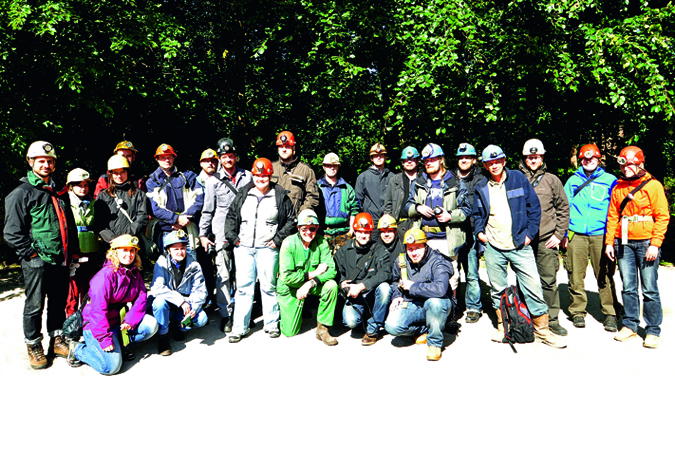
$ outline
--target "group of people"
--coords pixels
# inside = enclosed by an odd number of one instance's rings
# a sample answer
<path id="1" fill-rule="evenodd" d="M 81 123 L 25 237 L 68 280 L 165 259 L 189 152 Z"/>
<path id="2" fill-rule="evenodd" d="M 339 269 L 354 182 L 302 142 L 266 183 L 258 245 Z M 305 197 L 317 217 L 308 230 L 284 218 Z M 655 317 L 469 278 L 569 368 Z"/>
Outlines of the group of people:
<path id="1" fill-rule="evenodd" d="M 44 140 L 30 144 L 26 157 L 31 170 L 6 200 L 5 241 L 18 252 L 25 280 L 24 334 L 31 368 L 47 368 L 48 356 L 66 358 L 71 366 L 86 364 L 103 374 L 117 374 L 124 360 L 134 359 L 130 345 L 158 335 L 158 353 L 171 355 L 170 335 L 179 340 L 185 331 L 208 324 L 207 305 L 220 314 L 220 329 L 232 344 L 242 341 L 251 331 L 251 315 L 258 282 L 264 330 L 271 338 L 299 333 L 306 299 L 318 298 L 316 337 L 329 347 L 338 343 L 329 331 L 340 309 L 344 326 L 363 329 L 362 345 L 374 345 L 385 331 L 394 336 L 410 336 L 419 344 L 427 344 L 427 360 L 440 360 L 446 323 L 465 308 L 467 324 L 478 322 L 483 313 L 478 272 L 479 258 L 484 255 L 498 327 L 491 340 L 505 342 L 499 299 L 507 286 L 507 268 L 510 264 L 532 318 L 536 340 L 555 348 L 564 348 L 566 331 L 558 319 L 560 306 L 556 277 L 559 266 L 559 249 L 565 249 L 564 265 L 569 275 L 570 315 L 574 327 L 584 328 L 587 304 L 584 280 L 589 259 L 598 283 L 604 328 L 622 342 L 635 338 L 640 321 L 639 276 L 646 335 L 644 347 L 658 347 L 662 310 L 657 283 L 660 249 L 670 217 L 663 185 L 644 170 L 644 152 L 635 146 L 624 148 L 617 159 L 622 171 L 619 179 L 604 171 L 600 150 L 592 143 L 579 149 L 580 168 L 565 182 L 546 170 L 544 145 L 538 138 L 526 141 L 518 170 L 506 168 L 506 155 L 500 147 L 489 144 L 480 155 L 471 144 L 459 144 L 455 169 L 450 169 L 444 150 L 436 144 L 404 148 L 400 156 L 402 172 L 394 174 L 386 167 L 387 151 L 379 142 L 370 149 L 371 166 L 359 175 L 354 188 L 338 175 L 342 162 L 335 152 L 323 158 L 324 176 L 317 180 L 312 168 L 299 160 L 294 135 L 286 130 L 277 136 L 278 161 L 256 158 L 250 171 L 237 166 L 238 154 L 232 139 L 224 138 L 200 155 L 201 173 L 177 170 L 177 152 L 168 144 L 159 145 L 154 156 L 159 167 L 147 178 L 132 171 L 138 152 L 130 141 L 119 142 L 91 196 L 92 176 L 80 167 L 69 172 L 65 188 L 58 191 L 52 177 L 57 157 L 54 147 Z M 84 323 L 82 339 L 66 339 L 62 331 L 65 318 L 80 310 Z M 159 250 L 148 292 L 141 273 L 141 257 L 148 262 L 154 248 Z M 41 325 L 46 296 L 49 303 L 47 310 L 48 352 L 44 354 Z M 618 302 L 612 278 L 617 262 L 623 283 L 622 304 Z M 466 282 L 463 296 L 458 293 L 460 269 L 464 270 Z"/>

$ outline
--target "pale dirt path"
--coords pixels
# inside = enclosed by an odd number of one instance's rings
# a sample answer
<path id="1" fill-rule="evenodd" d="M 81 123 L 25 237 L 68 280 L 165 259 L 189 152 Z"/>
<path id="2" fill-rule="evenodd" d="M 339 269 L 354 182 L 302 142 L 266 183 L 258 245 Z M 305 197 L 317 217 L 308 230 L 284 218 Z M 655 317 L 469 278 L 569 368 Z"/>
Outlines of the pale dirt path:
<path id="1" fill-rule="evenodd" d="M 156 355 L 156 338 L 136 347 L 138 359 L 114 377 L 103 377 L 87 367 L 72 369 L 61 359 L 44 372 L 29 369 L 21 328 L 22 296 L 0 302 L 0 379 L 3 383 L 3 405 L 0 422 L 8 448 L 40 448 L 35 439 L 53 443 L 74 438 L 97 448 L 135 447 L 140 443 L 159 448 L 204 447 L 357 448 L 368 447 L 397 449 L 406 447 L 471 448 L 515 448 L 520 438 L 548 448 L 631 446 L 657 444 L 660 448 L 672 445 L 670 430 L 675 378 L 675 326 L 674 313 L 675 269 L 661 267 L 659 284 L 665 312 L 660 349 L 643 349 L 641 339 L 619 344 L 589 315 L 586 329 L 575 329 L 565 317 L 561 322 L 569 331 L 567 350 L 555 350 L 540 344 L 520 345 L 516 355 L 507 346 L 489 342 L 494 327 L 486 315 L 476 324 L 462 324 L 458 336 L 447 335 L 442 359 L 437 364 L 425 361 L 425 348 L 387 336 L 368 349 L 342 329 L 338 346 L 330 349 L 314 339 L 314 323 L 306 324 L 300 336 L 271 340 L 262 332 L 260 322 L 253 334 L 238 344 L 231 344 L 219 333 L 217 316 L 206 328 L 191 332 L 187 343 L 172 343 L 176 353 L 167 358 Z M 590 269 L 586 286 L 597 305 L 597 291 Z M 564 306 L 568 303 L 565 285 L 561 286 Z M 565 284 L 568 276 L 561 270 L 558 281 Z M 481 280 L 488 281 L 483 268 Z"/>

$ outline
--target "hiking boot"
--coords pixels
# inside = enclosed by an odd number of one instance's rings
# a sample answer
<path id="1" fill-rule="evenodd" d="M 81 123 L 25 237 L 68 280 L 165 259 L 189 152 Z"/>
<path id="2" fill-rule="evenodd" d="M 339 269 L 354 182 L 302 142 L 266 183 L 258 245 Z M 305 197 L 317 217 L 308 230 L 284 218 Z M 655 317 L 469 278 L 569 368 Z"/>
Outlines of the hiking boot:
<path id="1" fill-rule="evenodd" d="M 338 343 L 337 339 L 331 336 L 327 327 L 322 324 L 317 322 L 317 326 L 316 337 L 319 340 L 323 341 L 325 345 L 332 346 L 337 345 Z"/>
<path id="2" fill-rule="evenodd" d="M 63 335 L 58 335 L 58 336 L 50 338 L 49 349 L 48 354 L 55 357 L 67 358 L 69 353 L 69 345 L 67 344 Z"/>
<path id="3" fill-rule="evenodd" d="M 573 324 L 574 326 L 578 328 L 583 328 L 586 326 L 585 321 L 585 316 L 582 314 L 577 314 L 572 317 Z"/>
<path id="4" fill-rule="evenodd" d="M 629 328 L 624 326 L 614 337 L 614 339 L 620 342 L 624 342 L 629 340 L 630 339 L 637 337 L 637 336 L 636 332 L 635 332 Z"/>
<path id="5" fill-rule="evenodd" d="M 31 368 L 38 370 L 46 368 L 48 364 L 47 358 L 46 357 L 41 343 L 33 345 L 27 345 L 27 349 Z"/>
<path id="6" fill-rule="evenodd" d="M 123 344 L 121 353 L 123 361 L 128 362 L 133 361 L 135 358 L 135 354 L 131 351 L 129 346 L 124 346 Z"/>
<path id="7" fill-rule="evenodd" d="M 363 337 L 360 343 L 364 346 L 370 346 L 376 343 L 378 339 L 378 335 L 376 334 L 372 335 L 366 333 Z"/>
<path id="8" fill-rule="evenodd" d="M 427 353 L 427 360 L 430 361 L 437 361 L 441 359 L 441 349 L 440 347 L 432 346 L 428 346 Z"/>
<path id="9" fill-rule="evenodd" d="M 270 338 L 276 338 L 280 337 L 280 331 L 277 329 L 270 331 L 269 334 Z"/>
<path id="10" fill-rule="evenodd" d="M 477 323 L 481 317 L 481 313 L 477 311 L 468 311 L 467 314 L 465 321 L 467 323 Z"/>
<path id="11" fill-rule="evenodd" d="M 220 331 L 224 333 L 230 333 L 232 330 L 232 321 L 231 317 L 223 317 L 222 319 L 221 317 L 220 327 Z"/>
<path id="12" fill-rule="evenodd" d="M 552 321 L 554 322 L 549 321 L 549 328 L 551 332 L 559 336 L 566 336 L 568 333 L 566 329 L 560 325 L 559 320 Z"/>
<path id="13" fill-rule="evenodd" d="M 160 334 L 159 336 L 158 349 L 158 354 L 162 356 L 168 356 L 172 354 L 172 349 L 170 345 L 170 339 L 168 334 Z"/>
<path id="14" fill-rule="evenodd" d="M 415 339 L 415 344 L 418 345 L 426 344 L 427 342 L 427 333 L 420 335 Z"/>
<path id="15" fill-rule="evenodd" d="M 609 332 L 615 332 L 618 330 L 617 319 L 616 321 L 616 316 L 612 315 L 606 315 L 604 321 L 604 329 Z"/>
<path id="16" fill-rule="evenodd" d="M 648 334 L 647 334 L 645 339 L 643 345 L 646 348 L 656 349 L 658 347 L 659 341 L 659 336 Z"/>
<path id="17" fill-rule="evenodd" d="M 550 331 L 548 324 L 549 315 L 547 313 L 537 317 L 532 317 L 535 339 L 551 347 L 561 349 L 566 348 L 566 344 Z"/>
<path id="18" fill-rule="evenodd" d="M 67 358 L 67 362 L 69 366 L 74 368 L 79 367 L 83 364 L 82 362 L 78 360 L 75 356 L 75 351 L 80 344 L 80 343 L 74 340 L 71 340 L 69 344 L 69 352 Z"/>
<path id="19" fill-rule="evenodd" d="M 497 320 L 497 329 L 493 334 L 491 338 L 492 341 L 501 343 L 504 342 L 504 332 L 503 321 L 500 309 L 496 309 L 495 312 L 496 312 Z"/>

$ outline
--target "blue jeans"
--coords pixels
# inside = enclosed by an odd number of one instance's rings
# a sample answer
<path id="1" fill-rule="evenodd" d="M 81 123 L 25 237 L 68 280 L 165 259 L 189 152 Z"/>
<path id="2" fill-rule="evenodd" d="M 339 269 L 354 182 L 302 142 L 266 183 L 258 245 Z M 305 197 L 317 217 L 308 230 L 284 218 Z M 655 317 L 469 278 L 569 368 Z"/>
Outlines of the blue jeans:
<path id="1" fill-rule="evenodd" d="M 118 373 L 122 365 L 122 357 L 120 339 L 120 330 L 118 328 L 113 331 L 113 337 L 114 349 L 110 352 L 105 352 L 90 330 L 86 329 L 83 332 L 85 342 L 77 347 L 74 353 L 76 358 L 82 362 L 88 365 L 98 372 L 105 375 L 112 375 Z M 157 322 L 154 317 L 146 314 L 136 329 L 128 332 L 130 343 L 134 343 L 144 341 L 150 338 L 157 332 L 158 326 Z"/>
<path id="2" fill-rule="evenodd" d="M 508 287 L 507 268 L 509 263 L 516 274 L 518 285 L 524 296 L 525 302 L 532 316 L 537 317 L 548 313 L 548 308 L 543 297 L 543 292 L 532 247 L 528 244 L 513 250 L 498 250 L 487 242 L 485 252 L 486 267 L 491 287 L 491 295 L 494 309 L 500 309 L 500 293 Z"/>
<path id="3" fill-rule="evenodd" d="M 622 294 L 624 309 L 623 325 L 637 333 L 640 319 L 640 305 L 638 291 L 638 271 L 643 295 L 643 317 L 646 323 L 645 332 L 652 335 L 659 336 L 661 330 L 660 326 L 663 318 L 663 313 L 658 286 L 658 270 L 661 253 L 661 248 L 655 261 L 646 261 L 645 257 L 647 250 L 650 245 L 650 240 L 629 240 L 627 245 L 621 245 L 619 240 L 615 238 L 614 245 L 615 253 L 623 285 Z"/>
<path id="4" fill-rule="evenodd" d="M 158 323 L 160 335 L 166 335 L 169 331 L 169 321 L 171 320 L 181 322 L 184 318 L 183 309 L 161 298 L 155 298 L 152 303 L 153 314 Z M 200 309 L 193 319 L 194 327 L 186 327 L 180 326 L 181 331 L 186 331 L 206 325 L 208 321 L 208 317 L 206 313 Z"/>
<path id="5" fill-rule="evenodd" d="M 276 280 L 278 272 L 279 248 L 263 247 L 256 248 L 239 246 L 234 248 L 234 252 L 236 271 L 236 282 L 237 286 L 236 297 L 236 306 L 233 319 L 233 335 L 244 335 L 248 330 L 248 325 L 250 321 L 251 311 L 254 298 L 256 278 L 260 281 L 260 287 L 262 300 L 264 324 L 264 331 L 269 332 L 279 330 L 280 313 L 276 295 Z"/>
<path id="6" fill-rule="evenodd" d="M 366 333 L 372 335 L 377 335 L 380 329 L 384 324 L 390 302 L 391 294 L 391 286 L 387 283 L 382 283 L 373 290 L 361 295 L 356 299 L 349 299 L 352 303 L 343 307 L 343 322 L 346 327 L 353 329 L 362 323 L 363 314 L 370 313 L 370 309 L 366 307 L 365 302 L 372 303 L 372 316 L 367 319 L 366 326 Z"/>
<path id="7" fill-rule="evenodd" d="M 453 304 L 449 298 L 430 298 L 423 302 L 408 302 L 406 308 L 400 307 L 395 310 L 390 312 L 385 324 L 385 328 L 387 332 L 394 336 L 408 336 L 419 334 L 428 333 L 427 338 L 427 342 L 428 346 L 442 347 L 443 341 L 443 331 L 448 315 L 452 312 Z"/>
<path id="8" fill-rule="evenodd" d="M 459 253 L 458 262 L 464 269 L 466 280 L 465 295 L 465 303 L 467 311 L 481 312 L 482 308 L 479 272 L 479 253 L 477 249 L 477 244 L 474 242 L 471 246 L 462 248 Z"/>

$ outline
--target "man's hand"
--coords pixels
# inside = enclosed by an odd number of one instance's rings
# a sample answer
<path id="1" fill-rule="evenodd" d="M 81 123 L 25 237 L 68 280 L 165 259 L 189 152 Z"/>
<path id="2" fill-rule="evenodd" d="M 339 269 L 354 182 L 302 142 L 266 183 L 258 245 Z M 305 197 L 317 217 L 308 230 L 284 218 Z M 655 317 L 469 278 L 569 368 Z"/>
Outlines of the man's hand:
<path id="1" fill-rule="evenodd" d="M 612 245 L 606 245 L 606 249 L 605 252 L 608 258 L 612 261 L 614 261 L 615 260 L 614 249 Z"/>
<path id="2" fill-rule="evenodd" d="M 178 215 L 178 217 L 175 225 L 179 225 L 181 228 L 187 226 L 190 222 L 190 216 L 184 215 Z"/>
<path id="3" fill-rule="evenodd" d="M 205 248 L 203 249 L 207 249 L 209 245 L 215 246 L 215 243 L 210 240 L 209 239 L 209 238 L 205 236 L 201 236 L 199 237 L 201 245 Z"/>
<path id="4" fill-rule="evenodd" d="M 567 236 L 565 236 L 561 242 L 561 246 L 563 249 L 567 249 L 569 241 Z"/>
<path id="5" fill-rule="evenodd" d="M 483 243 L 487 243 L 488 241 L 487 235 L 483 232 L 482 232 L 477 235 L 477 236 L 479 240 Z"/>
<path id="6" fill-rule="evenodd" d="M 408 279 L 404 280 L 400 280 L 399 284 L 399 288 L 404 289 L 409 291 L 411 286 L 415 283 L 414 282 Z"/>
<path id="7" fill-rule="evenodd" d="M 659 249 L 658 247 L 651 245 L 650 245 L 646 253 L 645 258 L 646 261 L 654 261 L 658 257 Z"/>
<path id="8" fill-rule="evenodd" d="M 432 208 L 426 205 L 419 204 L 415 206 L 418 213 L 428 218 L 434 217 L 434 213 Z"/>
<path id="9" fill-rule="evenodd" d="M 351 298 L 355 298 L 359 296 L 360 293 L 364 290 L 365 290 L 365 286 L 362 282 L 357 284 L 349 284 L 345 287 L 348 287 L 349 291 L 347 295 Z"/>
<path id="10" fill-rule="evenodd" d="M 443 213 L 437 216 L 436 217 L 437 221 L 441 223 L 446 223 L 451 221 L 452 219 L 452 214 L 447 211 L 443 208 Z"/>
<path id="11" fill-rule="evenodd" d="M 112 344 L 102 350 L 106 352 L 111 352 L 113 351 L 115 347 L 114 344 Z"/>
<path id="12" fill-rule="evenodd" d="M 531 238 L 530 240 L 529 236 L 525 236 L 524 245 L 529 245 L 531 242 Z"/>
<path id="13" fill-rule="evenodd" d="M 296 293 L 297 297 L 299 300 L 303 300 L 307 297 L 310 290 L 313 286 L 313 285 L 312 281 L 307 281 L 309 282 L 306 282 L 298 289 Z"/>
<path id="14" fill-rule="evenodd" d="M 120 326 L 120 330 L 122 331 L 127 330 L 131 330 L 131 325 L 127 323 L 122 323 Z"/>
<path id="15" fill-rule="evenodd" d="M 554 235 L 552 235 L 545 245 L 547 249 L 557 248 L 561 241 Z"/>
<path id="16" fill-rule="evenodd" d="M 308 274 L 310 278 L 314 278 L 324 273 L 328 270 L 328 265 L 325 263 L 320 263 L 314 271 L 312 271 Z"/>
<path id="17" fill-rule="evenodd" d="M 183 309 L 184 316 L 187 316 L 194 317 L 195 314 L 190 305 L 187 301 L 184 301 L 181 305 L 182 311 Z"/>

